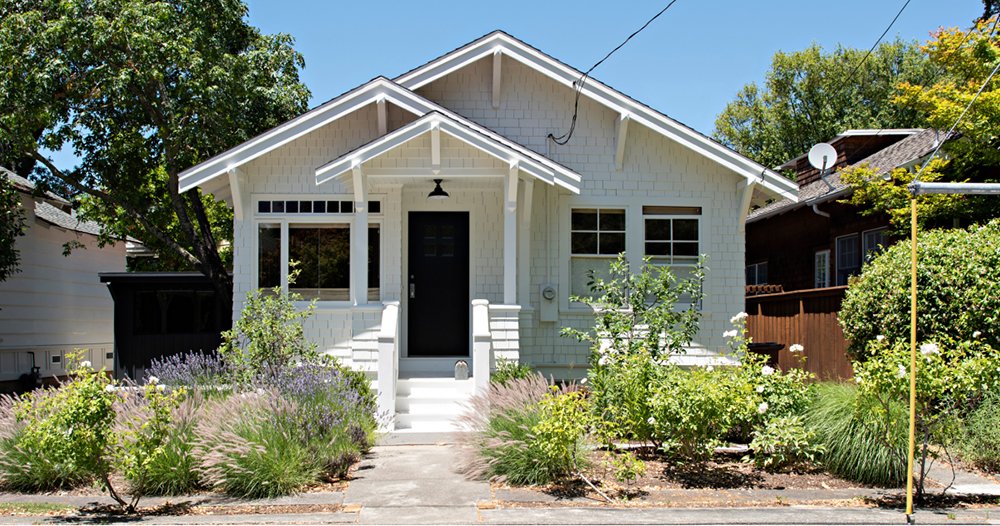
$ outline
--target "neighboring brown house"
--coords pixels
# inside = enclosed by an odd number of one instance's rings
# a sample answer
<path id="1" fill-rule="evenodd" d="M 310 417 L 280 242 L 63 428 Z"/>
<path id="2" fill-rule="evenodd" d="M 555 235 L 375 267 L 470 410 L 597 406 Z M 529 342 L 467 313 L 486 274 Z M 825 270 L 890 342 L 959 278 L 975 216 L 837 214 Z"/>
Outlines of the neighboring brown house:
<path id="1" fill-rule="evenodd" d="M 882 249 L 891 240 L 888 215 L 862 215 L 858 207 L 840 202 L 850 196 L 851 188 L 841 181 L 838 170 L 844 167 L 867 164 L 884 174 L 897 167 L 910 167 L 924 160 L 934 149 L 944 134 L 932 129 L 891 129 L 887 130 L 848 130 L 829 141 L 838 152 L 837 162 L 828 176 L 820 177 L 819 171 L 809 165 L 806 154 L 791 160 L 776 169 L 784 171 L 793 171 L 799 184 L 799 202 L 777 201 L 749 212 L 746 230 L 746 282 L 748 286 L 765 284 L 779 286 L 785 291 L 801 290 L 846 285 L 849 276 L 860 273 L 863 262 Z"/>

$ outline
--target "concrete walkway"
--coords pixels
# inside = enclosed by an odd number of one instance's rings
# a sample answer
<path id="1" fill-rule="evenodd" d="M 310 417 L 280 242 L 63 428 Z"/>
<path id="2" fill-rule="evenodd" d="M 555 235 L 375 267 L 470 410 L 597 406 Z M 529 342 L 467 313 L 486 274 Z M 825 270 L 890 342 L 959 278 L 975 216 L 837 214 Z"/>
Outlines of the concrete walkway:
<path id="1" fill-rule="evenodd" d="M 478 522 L 478 504 L 491 500 L 489 483 L 468 480 L 455 471 L 457 447 L 440 445 L 383 445 L 375 448 L 370 457 L 362 462 L 344 497 L 345 507 L 350 508 L 355 504 L 361 507 L 358 518 L 360 524 L 407 523 L 412 524 L 465 524 Z M 411 441 L 426 442 L 426 438 L 415 438 Z M 396 436 L 391 442 L 406 442 Z"/>
<path id="2" fill-rule="evenodd" d="M 214 515 L 147 516 L 138 521 L 144 524 L 556 524 L 619 525 L 648 524 L 695 525 L 720 524 L 778 525 L 863 524 L 905 525 L 907 517 L 899 510 L 862 507 L 859 498 L 870 494 L 873 490 L 671 490 L 648 496 L 645 503 L 605 507 L 586 497 L 561 498 L 526 488 L 492 490 L 488 483 L 468 480 L 455 470 L 458 450 L 451 435 L 409 434 L 391 434 L 361 463 L 345 492 L 309 493 L 278 499 L 249 502 L 211 495 L 166 499 L 143 499 L 143 506 L 155 505 L 165 500 L 217 507 L 255 505 L 265 506 L 296 505 L 343 506 L 337 512 L 317 512 L 232 515 L 221 512 Z M 918 510 L 914 517 L 917 524 L 1000 524 L 1000 507 L 945 510 Z M 0 494 L 0 503 L 49 503 L 79 506 L 109 500 L 98 497 Z M 0 517 L 0 524 L 107 523 L 106 517 L 85 515 L 65 517 Z M 717 505 L 721 500 L 729 505 L 725 508 L 671 507 L 681 505 Z M 962 483 L 981 482 L 962 479 Z"/>

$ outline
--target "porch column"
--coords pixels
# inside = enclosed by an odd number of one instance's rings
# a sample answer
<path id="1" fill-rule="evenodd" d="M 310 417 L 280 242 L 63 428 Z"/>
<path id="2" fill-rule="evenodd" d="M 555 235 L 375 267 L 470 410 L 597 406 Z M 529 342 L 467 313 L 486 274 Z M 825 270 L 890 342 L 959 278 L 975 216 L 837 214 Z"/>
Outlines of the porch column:
<path id="1" fill-rule="evenodd" d="M 503 293 L 504 305 L 517 305 L 517 190 L 519 165 L 514 161 L 510 166 L 505 182 L 504 227 L 503 264 L 504 268 Z"/>
<path id="2" fill-rule="evenodd" d="M 518 243 L 518 288 L 517 297 L 521 304 L 527 304 L 530 298 L 531 234 L 531 220 L 534 183 L 533 179 L 522 180 L 522 196 L 520 205 L 520 221 Z"/>
<path id="3" fill-rule="evenodd" d="M 360 165 L 355 165 L 352 170 L 353 174 L 354 202 L 354 223 L 351 238 L 351 259 L 350 264 L 352 272 L 351 295 L 351 300 L 354 305 L 368 304 L 368 201 L 367 178 L 364 174 Z"/>

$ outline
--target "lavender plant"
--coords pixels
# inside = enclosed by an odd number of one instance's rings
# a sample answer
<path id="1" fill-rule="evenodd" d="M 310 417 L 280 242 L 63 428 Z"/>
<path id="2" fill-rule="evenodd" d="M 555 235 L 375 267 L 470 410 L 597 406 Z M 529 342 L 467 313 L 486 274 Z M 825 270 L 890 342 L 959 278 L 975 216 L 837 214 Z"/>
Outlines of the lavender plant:
<path id="1" fill-rule="evenodd" d="M 162 383 L 173 386 L 184 386 L 192 388 L 203 388 L 209 386 L 217 388 L 226 385 L 231 379 L 231 369 L 218 354 L 193 351 L 154 358 L 148 371 L 148 376 L 157 378 Z"/>

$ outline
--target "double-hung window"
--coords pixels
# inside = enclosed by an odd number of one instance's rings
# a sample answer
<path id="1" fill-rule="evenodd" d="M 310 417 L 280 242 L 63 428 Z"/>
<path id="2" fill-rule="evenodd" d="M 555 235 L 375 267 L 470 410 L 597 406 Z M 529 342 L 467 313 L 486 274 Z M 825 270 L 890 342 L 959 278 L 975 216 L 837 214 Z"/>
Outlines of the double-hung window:
<path id="1" fill-rule="evenodd" d="M 876 256 L 887 246 L 888 238 L 888 229 L 883 228 L 881 229 L 867 231 L 862 234 L 864 263 L 871 261 Z"/>
<path id="2" fill-rule="evenodd" d="M 607 277 L 610 263 L 621 253 L 625 251 L 626 228 L 625 209 L 619 208 L 576 208 L 571 210 L 571 261 L 570 265 L 571 281 L 571 294 L 578 296 L 587 296 L 591 295 L 590 284 L 591 270 L 596 277 Z"/>
<path id="3" fill-rule="evenodd" d="M 861 265 L 861 254 L 859 244 L 859 237 L 856 233 L 852 235 L 844 236 L 836 238 L 836 285 L 846 285 L 849 277 L 859 273 Z"/>
<path id="4" fill-rule="evenodd" d="M 652 263 L 669 268 L 678 279 L 688 279 L 692 277 L 700 255 L 700 218 L 702 211 L 701 207 L 677 206 L 642 206 L 644 229 L 644 255 L 651 258 Z M 679 298 L 681 303 L 690 302 L 687 298 Z"/>
<path id="5" fill-rule="evenodd" d="M 814 288 L 825 288 L 830 286 L 830 250 L 822 250 L 815 252 L 814 260 Z"/>

